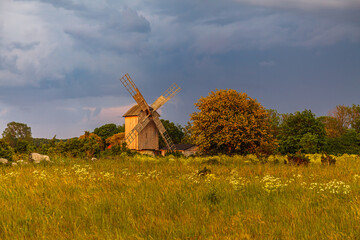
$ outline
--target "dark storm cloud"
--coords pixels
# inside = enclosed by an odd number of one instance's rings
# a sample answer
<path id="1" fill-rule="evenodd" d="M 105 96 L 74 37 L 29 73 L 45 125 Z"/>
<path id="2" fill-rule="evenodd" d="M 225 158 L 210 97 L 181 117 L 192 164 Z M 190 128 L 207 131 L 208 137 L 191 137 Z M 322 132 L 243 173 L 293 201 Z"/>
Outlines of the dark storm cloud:
<path id="1" fill-rule="evenodd" d="M 247 93 L 268 107 L 277 109 L 281 112 L 291 112 L 305 108 L 313 109 L 317 114 L 324 114 L 337 104 L 350 104 L 360 102 L 358 95 L 360 79 L 359 61 L 360 21 L 358 2 L 347 0 L 247 0 L 171 1 L 165 0 L 143 1 L 114 1 L 56 0 L 22 1 L 3 0 L 1 21 L 0 50 L 0 122 L 14 121 L 27 122 L 40 134 L 46 134 L 45 124 L 48 129 L 48 138 L 58 131 L 64 133 L 63 137 L 75 136 L 109 122 L 122 123 L 121 115 L 134 102 L 118 80 L 125 73 L 129 73 L 149 103 L 153 101 L 175 81 L 183 89 L 174 99 L 162 108 L 162 117 L 185 125 L 189 114 L 195 110 L 193 104 L 201 96 L 206 96 L 211 90 L 230 88 Z M 41 116 L 46 111 L 49 115 Z"/>

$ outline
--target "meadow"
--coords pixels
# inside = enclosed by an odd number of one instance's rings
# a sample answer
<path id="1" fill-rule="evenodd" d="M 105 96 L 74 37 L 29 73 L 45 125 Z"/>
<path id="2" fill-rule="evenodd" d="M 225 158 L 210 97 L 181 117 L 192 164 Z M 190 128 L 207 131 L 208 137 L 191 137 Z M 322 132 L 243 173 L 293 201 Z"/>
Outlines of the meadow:
<path id="1" fill-rule="evenodd" d="M 94 162 L 88 160 L 57 157 L 52 158 L 52 163 L 31 164 L 14 166 L 0 166 L 0 239 L 360 239 L 360 157 L 355 155 L 344 155 L 337 158 L 336 166 L 323 166 L 320 161 L 320 155 L 310 155 L 311 163 L 307 166 L 291 166 L 284 163 L 284 157 L 273 157 L 267 164 L 260 163 L 255 156 L 224 156 L 185 158 L 168 157 L 128 156 L 124 154 L 117 157 L 100 159 Z"/>

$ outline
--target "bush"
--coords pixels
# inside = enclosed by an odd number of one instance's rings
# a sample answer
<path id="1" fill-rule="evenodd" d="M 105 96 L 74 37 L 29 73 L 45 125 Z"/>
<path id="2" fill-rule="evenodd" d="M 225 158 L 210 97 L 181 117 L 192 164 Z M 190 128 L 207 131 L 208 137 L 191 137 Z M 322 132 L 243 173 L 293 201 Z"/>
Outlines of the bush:
<path id="1" fill-rule="evenodd" d="M 12 159 L 13 161 L 13 156 L 14 152 L 13 150 L 4 140 L 0 139 L 0 158 L 4 158 L 11 161 Z"/>
<path id="2" fill-rule="evenodd" d="M 290 165 L 294 165 L 298 166 L 303 165 L 307 166 L 309 164 L 310 160 L 305 154 L 301 153 L 301 151 L 299 151 L 294 154 L 287 154 L 288 162 Z"/>
<path id="3" fill-rule="evenodd" d="M 16 144 L 15 148 L 14 149 L 16 153 L 29 153 L 33 150 L 33 146 L 31 146 L 31 145 L 28 141 L 21 139 L 19 139 Z"/>
<path id="4" fill-rule="evenodd" d="M 321 163 L 324 165 L 335 165 L 336 161 L 336 159 L 325 153 L 325 155 L 324 153 L 321 157 Z"/>

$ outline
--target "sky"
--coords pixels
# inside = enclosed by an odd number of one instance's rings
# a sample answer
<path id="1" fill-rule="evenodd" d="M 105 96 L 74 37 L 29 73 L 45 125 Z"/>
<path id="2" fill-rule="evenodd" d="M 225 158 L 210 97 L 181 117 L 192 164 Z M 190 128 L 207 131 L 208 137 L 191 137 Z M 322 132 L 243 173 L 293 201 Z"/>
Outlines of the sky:
<path id="1" fill-rule="evenodd" d="M 326 115 L 337 105 L 360 104 L 360 0 L 158 0 L 0 0 L 0 133 L 6 128 L 6 124 L 13 121 L 27 124 L 32 130 L 33 137 L 50 138 L 55 136 L 61 139 L 75 137 L 108 123 L 124 124 L 123 115 L 135 102 L 119 80 L 125 73 L 129 74 L 149 104 L 164 92 L 174 81 L 183 89 L 160 109 L 161 118 L 183 125 L 189 121 L 189 115 L 197 110 L 193 104 L 200 98 L 217 89 L 234 89 L 256 99 L 266 108 L 276 109 L 280 113 L 291 113 L 309 108 L 318 116 Z"/>

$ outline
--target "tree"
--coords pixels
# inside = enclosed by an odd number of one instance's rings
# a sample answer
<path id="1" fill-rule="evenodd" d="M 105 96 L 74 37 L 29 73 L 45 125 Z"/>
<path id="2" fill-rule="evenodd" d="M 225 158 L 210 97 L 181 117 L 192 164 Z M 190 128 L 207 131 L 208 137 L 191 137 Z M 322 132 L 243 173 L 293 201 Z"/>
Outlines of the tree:
<path id="1" fill-rule="evenodd" d="M 173 123 L 168 120 L 165 120 L 161 119 L 161 121 L 174 144 L 177 144 L 181 142 L 184 136 L 183 127 L 182 129 L 181 125 Z M 165 147 L 165 143 L 162 137 L 161 138 L 159 134 L 159 148 Z"/>
<path id="2" fill-rule="evenodd" d="M 0 139 L 0 158 L 4 158 L 8 160 L 12 160 L 12 159 L 14 152 L 12 148 L 2 139 Z"/>
<path id="3" fill-rule="evenodd" d="M 125 124 L 121 125 L 118 125 L 117 127 L 120 133 L 121 132 L 125 132 Z"/>
<path id="4" fill-rule="evenodd" d="M 340 137 L 344 134 L 350 129 L 353 129 L 359 133 L 360 131 L 360 105 L 353 104 L 351 107 L 342 105 L 339 105 L 334 109 L 329 112 L 328 116 L 320 117 L 325 126 L 326 133 L 329 138 L 336 138 Z"/>
<path id="5" fill-rule="evenodd" d="M 271 109 L 267 109 L 266 111 L 268 112 L 271 126 L 272 132 L 275 138 L 279 133 L 280 129 L 280 125 L 282 121 L 283 117 L 283 114 L 278 113 L 277 110 Z"/>
<path id="6" fill-rule="evenodd" d="M 95 128 L 93 133 L 99 136 L 104 140 L 120 132 L 120 129 L 113 123 L 109 123 L 111 124 L 107 124 L 100 126 L 102 127 L 96 128 Z"/>
<path id="7" fill-rule="evenodd" d="M 315 116 L 311 111 L 306 109 L 302 112 L 297 112 L 294 114 L 289 114 L 284 117 L 283 122 L 280 126 L 280 132 L 278 136 L 279 142 L 279 148 L 280 152 L 284 154 L 289 153 L 294 153 L 300 150 L 304 152 L 317 152 L 322 149 L 326 142 L 325 138 L 326 134 L 324 125 L 319 119 L 315 118 Z"/>
<path id="8" fill-rule="evenodd" d="M 115 134 L 112 136 L 106 139 L 106 141 L 107 145 L 116 146 L 121 146 L 123 145 L 123 141 L 125 137 L 125 133 L 124 132 L 120 132 L 120 133 Z"/>
<path id="9" fill-rule="evenodd" d="M 335 138 L 328 138 L 327 143 L 325 151 L 330 154 L 346 154 L 344 153 L 351 154 L 360 154 L 360 134 L 355 131 L 354 129 L 349 129 L 351 130 L 347 130 L 344 134 L 339 137 Z"/>
<path id="10" fill-rule="evenodd" d="M 17 143 L 14 149 L 16 153 L 30 153 L 33 149 L 34 151 L 34 146 L 31 145 L 33 144 L 28 141 L 21 139 L 20 138 L 17 142 Z"/>
<path id="11" fill-rule="evenodd" d="M 324 125 L 325 126 L 326 136 L 330 138 L 335 138 L 339 137 L 343 134 L 345 133 L 346 129 L 342 126 L 341 125 L 337 118 L 330 116 L 322 116 L 318 118 Z"/>
<path id="12" fill-rule="evenodd" d="M 28 142 L 31 142 L 32 139 L 31 128 L 29 127 L 25 124 L 23 123 L 11 122 L 7 124 L 7 127 L 2 134 L 4 141 L 8 143 L 10 146 L 14 148 L 16 145 L 18 140 L 20 139 L 24 140 Z"/>
<path id="13" fill-rule="evenodd" d="M 206 97 L 201 97 L 195 105 L 199 111 L 191 114 L 191 118 L 192 124 L 191 131 L 195 144 L 199 146 L 202 151 L 206 153 L 225 153 L 229 154 L 238 153 L 242 154 L 253 153 L 262 149 L 272 150 L 276 147 L 275 140 L 272 135 L 268 112 L 255 100 L 251 98 L 245 93 L 240 93 L 235 90 L 227 89 L 229 90 L 219 90 L 213 91 Z"/>
<path id="14" fill-rule="evenodd" d="M 193 144 L 191 131 L 192 125 L 190 121 L 189 120 L 183 129 L 184 136 L 181 141 L 181 143 L 186 144 Z"/>
<path id="15" fill-rule="evenodd" d="M 94 133 L 91 133 L 87 131 L 85 131 L 85 134 L 80 136 L 79 139 L 80 140 L 85 140 L 94 139 L 94 141 L 98 143 L 99 147 L 102 149 L 104 149 L 104 146 L 103 141 L 101 137 Z"/>
<path id="16" fill-rule="evenodd" d="M 352 129 L 353 129 L 358 133 L 360 133 L 360 105 L 356 105 L 354 103 L 351 108 L 351 125 Z"/>

